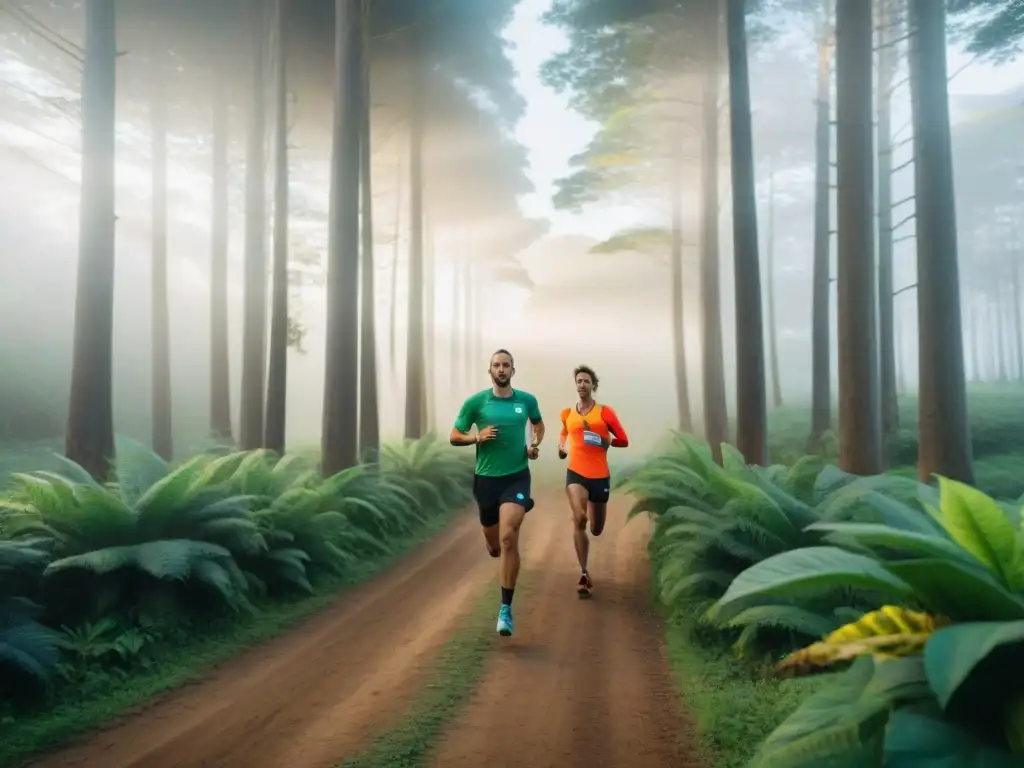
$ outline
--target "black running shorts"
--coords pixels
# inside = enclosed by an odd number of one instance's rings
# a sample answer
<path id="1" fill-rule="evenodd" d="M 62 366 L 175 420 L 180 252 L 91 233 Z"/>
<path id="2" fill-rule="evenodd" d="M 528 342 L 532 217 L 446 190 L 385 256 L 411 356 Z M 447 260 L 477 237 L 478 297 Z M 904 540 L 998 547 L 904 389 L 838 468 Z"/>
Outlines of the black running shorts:
<path id="1" fill-rule="evenodd" d="M 596 504 L 604 504 L 608 502 L 610 497 L 610 477 L 600 478 L 595 479 L 587 478 L 569 469 L 566 475 L 566 485 L 581 485 L 587 490 L 589 501 Z"/>
<path id="2" fill-rule="evenodd" d="M 523 506 L 527 512 L 533 508 L 534 503 L 531 497 L 531 476 L 529 468 L 517 472 L 501 476 L 491 476 L 475 475 L 473 491 L 479 510 L 479 518 L 482 526 L 490 527 L 499 524 L 499 511 L 502 504 L 511 503 Z"/>

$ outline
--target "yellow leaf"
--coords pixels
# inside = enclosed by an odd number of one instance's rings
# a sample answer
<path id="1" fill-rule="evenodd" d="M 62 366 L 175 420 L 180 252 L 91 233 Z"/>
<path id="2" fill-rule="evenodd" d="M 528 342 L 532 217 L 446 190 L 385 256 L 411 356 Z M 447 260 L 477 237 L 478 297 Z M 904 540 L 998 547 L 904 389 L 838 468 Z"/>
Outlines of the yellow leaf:
<path id="1" fill-rule="evenodd" d="M 894 606 L 884 606 L 878 610 L 866 614 L 857 621 L 843 626 L 831 633 L 822 640 L 789 655 L 776 665 L 777 671 L 799 674 L 826 667 L 863 655 L 870 654 L 879 659 L 893 658 L 919 653 L 930 636 L 936 629 L 948 623 L 946 619 Z"/>

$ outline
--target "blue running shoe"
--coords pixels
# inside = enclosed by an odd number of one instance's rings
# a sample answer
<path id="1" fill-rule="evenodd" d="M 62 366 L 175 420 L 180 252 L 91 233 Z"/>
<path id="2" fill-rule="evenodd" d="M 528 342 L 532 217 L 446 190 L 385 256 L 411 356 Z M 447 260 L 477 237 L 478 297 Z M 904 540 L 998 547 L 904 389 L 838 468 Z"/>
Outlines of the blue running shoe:
<path id="1" fill-rule="evenodd" d="M 510 605 L 502 604 L 499 612 L 496 629 L 499 635 L 506 637 L 512 636 L 514 629 L 514 623 Z"/>

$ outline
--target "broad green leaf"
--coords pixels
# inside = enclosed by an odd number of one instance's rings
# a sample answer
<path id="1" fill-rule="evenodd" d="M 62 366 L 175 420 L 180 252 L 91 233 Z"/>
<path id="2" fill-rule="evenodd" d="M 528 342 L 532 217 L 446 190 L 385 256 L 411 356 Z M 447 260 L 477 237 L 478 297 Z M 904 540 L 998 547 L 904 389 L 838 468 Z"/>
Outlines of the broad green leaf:
<path id="1" fill-rule="evenodd" d="M 895 576 L 912 586 L 915 598 L 933 612 L 947 616 L 954 620 L 1012 620 L 1024 618 L 1024 598 L 1007 590 L 990 571 L 975 568 L 956 560 L 934 558 L 888 562 L 885 567 Z"/>
<path id="2" fill-rule="evenodd" d="M 1020 765 L 1020 758 L 999 751 L 985 745 L 963 730 L 950 723 L 906 709 L 898 709 L 891 715 L 885 736 L 884 756 L 886 768 L 1013 768 Z"/>
<path id="3" fill-rule="evenodd" d="M 824 766 L 839 768 L 866 768 L 879 765 L 882 736 L 892 699 L 883 688 L 866 694 L 876 670 L 871 658 L 859 658 L 845 674 L 836 676 L 821 689 L 812 694 L 765 739 L 749 768 L 817 768 Z"/>
<path id="4" fill-rule="evenodd" d="M 930 684 L 941 706 L 946 707 L 966 680 L 991 654 L 1002 649 L 1013 650 L 1013 658 L 1018 658 L 1024 649 L 1024 620 L 1004 622 L 981 622 L 960 624 L 945 628 L 935 633 L 926 646 L 924 656 L 926 673 Z"/>
<path id="5" fill-rule="evenodd" d="M 940 532 L 930 534 L 894 529 L 886 525 L 851 523 L 818 523 L 808 527 L 807 530 L 829 533 L 828 540 L 839 543 L 845 540 L 851 540 L 869 549 L 890 549 L 917 556 L 955 559 L 969 566 L 984 570 L 984 565 L 967 551 L 947 538 Z"/>
<path id="6" fill-rule="evenodd" d="M 1016 574 L 1013 568 L 1015 561 L 1015 529 L 998 504 L 985 494 L 967 485 L 939 476 L 940 498 L 940 521 L 951 537 L 994 572 L 1002 582 L 1012 589 L 1024 588 L 1024 574 Z"/>
<path id="7" fill-rule="evenodd" d="M 855 587 L 878 590 L 884 594 L 909 598 L 914 593 L 908 584 L 888 571 L 874 559 L 835 547 L 823 546 L 804 548 L 778 554 L 752 566 L 739 574 L 720 601 L 721 605 L 760 596 L 775 595 L 793 595 L 816 588 Z"/>

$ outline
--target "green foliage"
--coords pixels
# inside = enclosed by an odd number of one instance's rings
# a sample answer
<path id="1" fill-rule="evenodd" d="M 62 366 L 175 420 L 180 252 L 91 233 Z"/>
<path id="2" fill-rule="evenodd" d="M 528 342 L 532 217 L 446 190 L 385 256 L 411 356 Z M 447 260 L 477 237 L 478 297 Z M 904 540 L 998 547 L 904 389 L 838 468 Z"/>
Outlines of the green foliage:
<path id="1" fill-rule="evenodd" d="M 958 726 L 945 740 L 948 752 L 930 746 L 933 762 L 964 759 L 975 752 L 1024 754 L 1019 702 L 1024 694 L 1024 677 L 1006 663 L 1024 648 L 1024 583 L 1019 565 L 1024 561 L 1024 537 L 1020 537 L 1021 508 L 1006 508 L 972 488 L 940 477 L 940 499 L 936 506 L 928 493 L 921 505 L 940 527 L 930 532 L 903 530 L 882 524 L 833 523 L 810 525 L 809 530 L 822 532 L 834 546 L 813 546 L 781 553 L 755 564 L 735 578 L 715 608 L 723 610 L 777 595 L 811 598 L 838 585 L 866 585 L 904 605 L 920 607 L 933 616 L 947 617 L 955 623 L 939 628 L 931 624 L 917 643 L 924 653 L 903 661 L 887 660 L 881 644 L 864 642 L 847 647 L 855 654 L 867 654 L 813 705 L 797 711 L 761 748 L 767 764 L 794 764 L 805 751 L 816 759 L 845 759 L 863 748 L 880 757 L 883 745 L 906 756 L 907 743 L 920 743 L 920 730 L 938 728 L 938 720 L 917 717 L 889 722 L 889 709 L 900 704 L 931 707 Z M 887 690 L 878 705 L 860 709 L 860 692 L 876 684 L 880 677 L 914 663 L 913 695 L 906 701 Z M 826 716 L 843 725 L 838 736 L 823 741 L 820 718 Z M 849 653 L 834 652 L 833 662 L 849 657 Z M 991 723 L 1002 723 L 1002 733 L 992 733 Z M 894 636 L 907 652 L 909 639 Z M 908 736 L 897 730 L 905 722 Z M 843 638 L 833 637 L 827 642 L 838 644 Z"/>
<path id="2" fill-rule="evenodd" d="M 750 766 L 891 765 L 937 768 L 954 765 L 1010 766 L 1024 757 L 1024 670 L 1016 661 L 1024 648 L 1024 508 L 1021 503 L 1000 503 L 975 488 L 939 477 L 938 488 L 898 476 L 853 477 L 817 457 L 805 457 L 791 467 L 749 468 L 730 446 L 724 446 L 722 467 L 715 466 L 705 445 L 677 435 L 665 449 L 628 474 L 623 487 L 639 498 L 632 514 L 645 511 L 656 517 L 651 547 L 656 592 L 672 616 L 701 616 L 692 624 L 691 641 L 710 648 L 729 641 L 745 652 L 755 647 L 777 658 L 802 638 L 810 646 L 779 661 L 776 669 L 792 674 L 854 662 L 846 671 L 824 675 L 813 693 L 765 738 Z M 753 674 L 748 661 L 734 660 L 734 674 L 741 680 Z"/>
<path id="3" fill-rule="evenodd" d="M 854 479 L 812 457 L 791 467 L 748 468 L 730 445 L 723 446 L 725 467 L 714 464 L 708 447 L 684 435 L 676 435 L 668 448 L 625 477 L 622 489 L 639 497 L 631 513 L 649 512 L 657 516 L 650 548 L 660 600 L 672 609 L 681 609 L 695 601 L 707 603 L 721 597 L 738 576 L 753 564 L 820 542 L 824 534 L 808 529 L 822 520 L 884 520 L 887 511 L 882 497 L 867 490 Z M 704 616 L 708 624 L 724 629 L 742 654 L 769 646 L 796 647 L 831 631 L 874 604 L 879 584 L 850 582 L 822 592 L 817 601 L 799 603 L 776 599 L 763 606 L 758 600 L 747 601 L 731 610 L 716 610 Z M 894 478 L 885 481 L 902 486 L 911 481 Z"/>
<path id="4" fill-rule="evenodd" d="M 14 473 L 10 490 L 0 502 L 0 614 L 0 693 L 12 698 L 41 693 L 58 671 L 65 685 L 78 685 L 97 676 L 127 676 L 152 664 L 152 650 L 170 643 L 193 622 L 257 611 L 264 597 L 315 593 L 317 584 L 350 575 L 369 562 L 391 554 L 394 546 L 425 527 L 442 512 L 465 504 L 470 497 L 472 467 L 467 458 L 432 438 L 384 448 L 381 465 L 362 465 L 325 479 L 301 457 L 259 451 L 199 455 L 173 468 L 139 443 L 119 437 L 114 482 L 100 486 L 80 466 L 61 458 L 61 472 Z"/>

